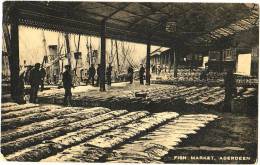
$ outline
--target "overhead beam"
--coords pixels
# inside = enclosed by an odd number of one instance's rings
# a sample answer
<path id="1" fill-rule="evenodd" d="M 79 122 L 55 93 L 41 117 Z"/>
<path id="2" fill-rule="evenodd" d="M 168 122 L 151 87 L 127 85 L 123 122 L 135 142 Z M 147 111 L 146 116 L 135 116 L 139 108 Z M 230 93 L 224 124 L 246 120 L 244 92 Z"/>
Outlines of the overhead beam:
<path id="1" fill-rule="evenodd" d="M 147 17 L 155 12 L 159 11 L 167 6 L 169 6 L 169 4 L 167 4 L 162 7 L 158 9 L 152 9 L 150 7 L 150 10 L 153 10 L 152 11 L 145 15 L 144 16 L 144 17 L 140 17 L 142 18 L 138 19 L 132 23 L 131 24 L 131 25 L 127 27 L 129 28 L 133 28 L 131 27 L 136 26 L 137 23 L 145 19 L 146 16 Z M 142 5 L 147 6 L 143 3 L 139 3 Z"/>
<path id="2" fill-rule="evenodd" d="M 122 7 L 118 8 L 108 16 L 107 16 L 102 20 L 105 21 L 106 21 L 112 17 L 112 16 L 126 8 L 128 5 L 129 7 L 129 3 L 125 3 L 127 4 Z"/>
<path id="3" fill-rule="evenodd" d="M 158 20 L 153 19 L 149 17 L 144 16 L 139 14 L 134 13 L 128 10 L 123 10 L 123 11 L 128 13 L 142 18 L 142 17 L 146 17 L 145 18 L 150 20 L 151 21 L 158 23 Z M 115 9 L 119 9 L 119 8 L 109 4 L 110 3 L 103 3 L 101 4 L 105 4 L 105 5 Z"/>
<path id="4" fill-rule="evenodd" d="M 106 65 L 106 22 L 104 21 L 102 21 L 101 26 L 101 34 L 100 32 L 101 38 L 101 55 L 100 62 L 101 68 L 100 85 L 100 91 L 103 92 L 106 90 L 105 87 L 105 81 Z"/>
<path id="5" fill-rule="evenodd" d="M 245 16 L 239 20 L 235 19 L 233 19 L 234 22 L 230 24 L 229 22 L 226 22 L 215 27 L 211 29 L 209 29 L 205 32 L 204 36 L 205 35 L 209 33 L 215 32 L 217 30 L 221 28 L 228 28 L 234 30 L 235 32 L 238 30 L 233 29 L 232 25 L 237 23 L 239 21 L 246 18 L 251 17 L 247 15 Z"/>
<path id="6" fill-rule="evenodd" d="M 76 4 L 73 4 L 72 8 L 74 9 L 74 10 L 79 8 L 84 2 L 72 2 Z"/>
<path id="7" fill-rule="evenodd" d="M 71 10 L 70 7 L 70 5 L 67 10 L 61 10 L 63 11 L 59 10 L 57 11 L 57 8 L 52 8 L 54 7 L 50 5 L 48 6 L 44 6 L 38 3 L 34 2 L 24 2 L 25 4 L 29 4 L 27 5 L 31 7 L 29 8 L 42 9 L 47 10 L 49 12 L 56 12 L 56 13 L 59 12 L 63 13 L 63 16 L 72 17 L 70 12 L 66 12 Z M 82 9 L 77 9 L 76 12 L 72 13 L 73 14 L 82 15 L 89 14 L 89 15 L 101 17 L 103 19 L 104 19 L 108 16 L 93 12 L 89 11 L 81 10 Z M 112 20 L 125 23 L 128 24 L 132 23 L 131 22 L 124 20 L 113 18 L 109 18 Z M 38 10 L 33 10 L 36 11 Z"/>
<path id="8" fill-rule="evenodd" d="M 151 50 L 151 46 L 150 39 L 149 37 L 147 43 L 147 47 L 146 62 L 146 85 L 150 85 L 150 62 Z"/>
<path id="9" fill-rule="evenodd" d="M 150 9 L 151 11 L 156 12 L 157 12 L 157 14 L 169 15 L 170 14 L 161 11 L 161 9 L 162 9 L 172 4 L 170 3 L 166 3 L 162 2 L 161 4 L 165 4 L 167 5 L 162 5 L 164 6 L 158 8 L 158 9 L 154 7 L 150 6 L 152 5 L 150 4 L 154 2 L 151 2 L 147 3 L 139 3 L 143 6 L 145 6 L 145 7 Z"/>
<path id="10" fill-rule="evenodd" d="M 11 35 L 10 46 L 9 63 L 11 79 L 10 81 L 11 85 L 11 97 L 15 102 L 19 103 L 23 100 L 21 88 L 19 78 L 20 67 L 19 66 L 19 35 L 18 22 L 18 18 L 19 14 L 17 9 L 15 8 L 13 8 L 10 13 L 11 21 Z"/>
<path id="11" fill-rule="evenodd" d="M 65 36 L 65 40 L 66 44 L 67 55 L 66 55 L 68 60 L 68 64 L 71 65 L 71 52 L 70 45 L 69 36 L 66 32 Z"/>
<path id="12" fill-rule="evenodd" d="M 176 15 L 175 15 L 174 11 L 173 14 L 169 14 L 166 18 L 161 21 L 159 21 L 161 22 L 157 24 L 150 30 L 153 31 L 154 31 L 159 27 L 169 21 L 169 19 L 170 19 L 174 16 L 179 19 L 179 17 L 182 17 L 183 19 L 184 15 L 186 15 L 189 11 L 194 10 L 194 8 L 190 8 L 185 10 L 184 9 L 183 8 L 175 7 L 173 7 L 178 9 L 180 10 L 184 10 Z"/>
<path id="13" fill-rule="evenodd" d="M 6 49 L 8 54 L 10 54 L 10 47 L 11 43 L 10 45 L 10 39 L 11 39 L 9 31 L 8 26 L 7 24 L 3 23 L 3 34 L 5 41 Z"/>
<path id="14" fill-rule="evenodd" d="M 221 30 L 226 32 L 227 33 L 231 35 L 232 34 L 234 33 L 230 31 L 225 28 L 220 28 Z"/>

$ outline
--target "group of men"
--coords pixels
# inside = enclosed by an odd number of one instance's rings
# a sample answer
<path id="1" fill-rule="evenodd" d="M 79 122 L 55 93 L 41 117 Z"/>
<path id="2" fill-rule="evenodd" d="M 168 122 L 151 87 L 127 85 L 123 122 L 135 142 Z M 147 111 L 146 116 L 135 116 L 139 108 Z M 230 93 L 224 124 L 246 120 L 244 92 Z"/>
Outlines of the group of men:
<path id="1" fill-rule="evenodd" d="M 29 78 L 29 82 L 31 86 L 30 95 L 30 99 L 28 100 L 32 103 L 36 103 L 38 90 L 39 90 L 39 86 L 41 85 L 41 92 L 44 88 L 44 80 L 46 73 L 46 72 L 44 68 L 40 66 L 40 63 L 36 63 L 34 67 L 30 71 Z"/>
<path id="2" fill-rule="evenodd" d="M 95 76 L 97 73 L 96 86 L 98 86 L 100 85 L 100 80 L 102 73 L 101 65 L 99 63 L 97 69 L 95 69 L 94 64 L 92 64 L 89 69 L 88 72 L 88 78 L 86 82 L 86 86 L 87 85 L 91 82 L 92 87 L 93 86 L 95 85 L 94 81 L 95 83 Z M 111 86 L 112 76 L 111 78 L 112 74 L 112 67 L 110 63 L 109 65 L 106 69 L 106 75 L 107 85 L 110 86 Z"/>
<path id="3" fill-rule="evenodd" d="M 32 103 L 36 103 L 37 95 L 39 88 L 40 85 L 43 85 L 44 78 L 46 74 L 45 70 L 44 69 L 40 69 L 40 63 L 36 63 L 34 68 L 31 69 L 29 78 L 29 82 L 31 86 L 30 95 L 30 100 L 28 100 Z M 225 89 L 225 98 L 224 102 L 226 111 L 230 111 L 231 109 L 231 101 L 232 99 L 236 94 L 235 78 L 232 71 L 230 70 L 229 69 L 224 79 Z M 72 96 L 71 88 L 75 87 L 73 85 L 71 72 L 71 68 L 70 64 L 65 66 L 65 71 L 62 75 L 62 80 L 65 91 L 64 104 L 66 105 L 70 104 L 72 97 Z M 92 66 L 89 69 L 89 76 L 87 81 L 87 85 L 91 79 L 91 81 L 93 86 L 94 86 L 94 79 L 96 72 L 94 65 L 90 65 Z M 108 85 L 111 85 L 111 79 L 112 67 L 110 63 L 106 70 L 106 74 L 107 82 Z M 140 65 L 139 74 L 140 84 L 143 85 L 144 83 L 144 79 L 145 69 L 143 65 L 142 64 Z M 133 83 L 133 79 L 134 71 L 133 67 L 130 65 L 128 69 L 128 75 L 130 83 L 131 84 Z M 98 64 L 97 71 L 97 81 L 96 85 L 98 86 L 100 82 L 100 77 L 102 73 L 100 64 L 99 66 Z M 200 78 L 204 78 L 203 76 Z"/>
<path id="4" fill-rule="evenodd" d="M 68 65 L 66 65 L 65 68 L 65 73 L 64 71 L 62 78 L 63 76 L 62 82 L 63 80 L 63 86 L 65 90 L 64 105 L 70 104 L 71 98 L 72 96 L 71 89 L 73 86 L 71 72 L 71 67 Z M 86 86 L 87 85 L 91 82 L 91 83 L 94 87 L 95 83 L 95 76 L 97 73 L 96 86 L 99 86 L 100 82 L 100 78 L 102 74 L 102 71 L 101 66 L 99 63 L 97 69 L 95 69 L 94 64 L 92 64 L 89 69 L 88 72 L 88 78 L 86 82 Z M 112 67 L 110 63 L 109 65 L 106 69 L 106 77 L 107 85 L 110 86 L 111 86 L 112 77 Z M 142 85 L 144 84 L 144 79 L 145 69 L 143 65 L 141 64 L 139 71 L 139 77 L 141 86 Z M 133 82 L 134 72 L 133 66 L 130 65 L 128 69 L 128 73 L 130 84 L 134 83 Z"/>
<path id="5" fill-rule="evenodd" d="M 156 73 L 154 74 L 160 75 L 162 71 L 165 73 L 167 72 L 168 68 L 168 67 L 169 66 L 165 65 L 160 66 L 162 65 L 157 65 L 153 64 L 151 67 L 152 71 L 152 73 Z"/>
<path id="6" fill-rule="evenodd" d="M 144 64 L 140 64 L 139 74 L 140 84 L 143 85 L 144 85 L 145 69 L 143 65 Z M 130 65 L 128 69 L 128 78 L 131 85 L 133 82 L 134 74 L 134 70 L 132 65 Z"/>

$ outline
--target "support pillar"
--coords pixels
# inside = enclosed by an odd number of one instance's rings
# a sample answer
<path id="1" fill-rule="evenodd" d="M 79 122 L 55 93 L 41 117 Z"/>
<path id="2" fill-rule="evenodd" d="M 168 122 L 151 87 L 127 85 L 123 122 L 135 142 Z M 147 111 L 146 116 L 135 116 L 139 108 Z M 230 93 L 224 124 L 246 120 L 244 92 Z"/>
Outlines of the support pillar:
<path id="1" fill-rule="evenodd" d="M 101 57 L 100 61 L 101 69 L 100 84 L 100 91 L 105 91 L 105 77 L 106 61 L 106 36 L 105 38 L 106 28 L 105 21 L 102 21 L 101 26 Z"/>
<path id="2" fill-rule="evenodd" d="M 171 71 L 172 67 L 174 64 L 174 57 L 175 51 L 173 47 L 171 47 L 170 54 L 170 60 L 169 69 L 169 73 Z"/>
<path id="3" fill-rule="evenodd" d="M 171 67 L 171 63 L 172 65 L 171 60 L 171 50 L 168 55 L 168 65 L 167 63 L 168 67 L 168 71 L 170 74 Z"/>
<path id="4" fill-rule="evenodd" d="M 118 47 L 117 40 L 115 40 L 116 52 L 117 65 L 118 75 L 120 73 L 120 69 L 119 58 Z"/>
<path id="5" fill-rule="evenodd" d="M 150 85 L 150 56 L 151 46 L 150 41 L 149 39 L 147 45 L 147 49 L 146 64 L 146 85 Z"/>
<path id="6" fill-rule="evenodd" d="M 18 19 L 18 11 L 15 9 L 13 9 L 10 14 L 11 20 L 11 29 L 10 33 L 11 33 L 10 45 L 9 64 L 11 79 L 10 78 L 11 88 L 11 97 L 14 101 L 19 103 L 22 99 L 22 92 L 21 87 L 19 83 L 19 70 L 20 72 L 19 63 L 19 38 Z"/>
<path id="7" fill-rule="evenodd" d="M 164 64 L 166 67 L 167 63 L 167 54 L 164 54 Z"/>
<path id="8" fill-rule="evenodd" d="M 219 72 L 223 72 L 224 70 L 224 52 L 221 48 L 220 53 L 220 67 L 219 65 L 220 69 L 219 67 Z"/>
<path id="9" fill-rule="evenodd" d="M 70 46 L 69 37 L 67 33 L 66 32 L 65 37 L 67 51 L 68 65 L 71 65 L 71 55 Z"/>
<path id="10" fill-rule="evenodd" d="M 177 70 L 178 72 L 177 67 L 177 62 L 176 51 L 175 49 L 173 53 L 174 65 L 174 77 L 177 77 Z"/>

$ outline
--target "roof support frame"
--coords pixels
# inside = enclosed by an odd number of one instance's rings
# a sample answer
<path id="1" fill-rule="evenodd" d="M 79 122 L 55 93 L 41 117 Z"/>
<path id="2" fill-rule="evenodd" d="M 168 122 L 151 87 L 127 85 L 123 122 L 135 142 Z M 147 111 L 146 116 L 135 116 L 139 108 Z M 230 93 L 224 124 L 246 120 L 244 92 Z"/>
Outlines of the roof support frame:
<path id="1" fill-rule="evenodd" d="M 174 15 L 175 17 L 175 13 L 173 14 L 169 14 L 166 19 L 163 20 L 159 23 L 154 26 L 154 28 L 152 28 L 152 31 L 156 30 L 157 28 L 164 24 L 168 21 L 170 20 L 168 19 L 171 19 Z M 178 13 L 176 17 L 184 17 L 184 15 L 186 15 L 189 11 L 193 10 L 191 7 L 190 9 L 186 9 L 183 13 L 182 11 L 182 14 Z M 176 8 L 180 10 L 185 10 L 183 8 L 175 7 Z"/>
<path id="2" fill-rule="evenodd" d="M 220 28 L 221 29 L 217 29 L 216 32 L 218 32 L 223 35 L 226 36 L 230 34 L 226 32 Z"/>
<path id="3" fill-rule="evenodd" d="M 136 24 L 144 19 L 147 19 L 145 18 L 146 16 L 147 17 L 153 13 L 154 12 L 159 11 L 169 5 L 170 4 L 168 4 L 164 5 L 164 6 L 160 8 L 155 10 L 156 9 L 153 9 L 149 8 L 153 11 L 151 12 L 149 12 L 149 13 L 145 15 L 145 17 L 143 17 L 142 17 L 134 22 L 129 26 L 128 27 L 128 28 L 132 28 L 132 27 L 136 26 Z M 141 3 L 139 4 L 147 6 L 145 4 Z"/>
<path id="4" fill-rule="evenodd" d="M 224 31 L 230 35 L 234 34 L 232 33 L 234 32 L 231 32 L 225 28 L 219 28 L 223 31 Z"/>
<path id="5" fill-rule="evenodd" d="M 212 33 L 212 31 L 214 32 L 214 31 L 219 29 L 220 28 L 226 28 L 226 27 L 233 30 L 236 34 L 237 30 L 233 29 L 234 26 L 236 26 L 238 25 L 236 25 L 237 21 L 233 23 L 228 25 L 227 22 L 225 25 L 221 26 L 217 26 L 216 28 L 211 31 L 206 32 L 208 33 Z M 243 30 L 248 30 L 238 26 L 238 28 L 242 30 L 238 30 L 240 31 Z M 249 18 L 253 15 L 248 16 L 248 15 L 244 17 L 244 19 L 249 17 Z"/>
<path id="6" fill-rule="evenodd" d="M 144 17 L 143 16 L 132 12 L 127 10 L 120 10 L 126 12 L 133 15 L 140 17 Z M 100 4 L 105 4 L 105 5 L 115 9 L 119 9 L 119 8 L 112 5 L 111 6 L 108 2 L 106 3 L 102 3 Z M 158 21 L 154 19 L 147 17 L 144 18 L 148 19 L 149 19 L 149 20 L 157 23 Z"/>
<path id="7" fill-rule="evenodd" d="M 129 7 L 129 3 L 125 3 L 127 4 L 125 5 L 124 6 L 117 9 L 108 16 L 103 19 L 103 21 L 106 21 L 112 17 L 112 16 L 126 8 L 128 5 Z"/>

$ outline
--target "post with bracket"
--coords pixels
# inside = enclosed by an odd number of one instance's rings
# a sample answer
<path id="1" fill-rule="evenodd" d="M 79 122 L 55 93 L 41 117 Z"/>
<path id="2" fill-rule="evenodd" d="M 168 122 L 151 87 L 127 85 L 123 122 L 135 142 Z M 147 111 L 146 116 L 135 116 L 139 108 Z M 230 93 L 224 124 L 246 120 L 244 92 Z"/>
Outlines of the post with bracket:
<path id="1" fill-rule="evenodd" d="M 147 43 L 147 48 L 146 63 L 146 85 L 150 85 L 150 58 L 151 52 L 150 54 L 151 50 L 151 47 L 150 38 L 148 38 Z"/>
<path id="2" fill-rule="evenodd" d="M 105 91 L 105 78 L 106 62 L 106 24 L 104 19 L 101 23 L 101 62 L 100 60 L 101 70 L 100 85 L 100 91 Z"/>
<path id="3" fill-rule="evenodd" d="M 19 65 L 19 27 L 18 29 L 19 21 L 18 23 L 19 14 L 18 10 L 14 7 L 11 11 L 10 13 L 11 29 L 10 34 L 11 32 L 10 47 L 9 64 L 10 68 L 11 78 L 10 82 L 11 84 L 11 97 L 14 101 L 19 103 L 19 102 L 23 100 L 22 95 L 21 87 L 19 83 L 20 83 L 19 78 L 19 74 L 20 70 Z"/>

